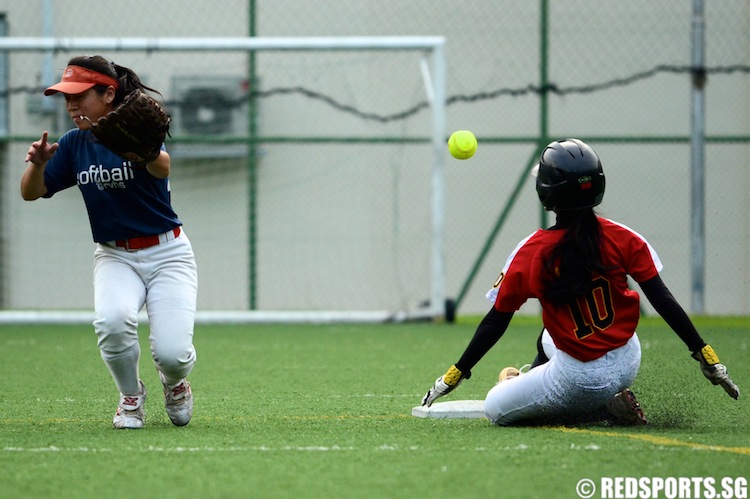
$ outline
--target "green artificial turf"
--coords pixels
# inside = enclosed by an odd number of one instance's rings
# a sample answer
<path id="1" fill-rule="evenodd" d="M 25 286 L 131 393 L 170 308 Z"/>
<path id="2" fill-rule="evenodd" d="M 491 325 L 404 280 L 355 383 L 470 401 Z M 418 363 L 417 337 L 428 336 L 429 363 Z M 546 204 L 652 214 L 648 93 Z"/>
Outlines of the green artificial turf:
<path id="1" fill-rule="evenodd" d="M 722 477 L 747 477 L 750 473 L 750 418 L 747 394 L 750 389 L 750 319 L 699 319 L 697 323 L 706 340 L 712 344 L 743 392 L 737 402 L 706 380 L 680 340 L 658 319 L 644 319 L 639 329 L 643 350 L 642 369 L 633 387 L 649 419 L 649 426 L 632 428 L 593 424 L 570 427 L 498 428 L 483 420 L 442 420 L 414 418 L 410 414 L 432 382 L 457 360 L 471 337 L 478 318 L 461 318 L 457 324 L 301 325 L 196 326 L 197 364 L 190 378 L 196 400 L 193 421 L 182 429 L 171 425 L 164 411 L 159 381 L 148 353 L 147 328 L 142 331 L 141 375 L 149 390 L 144 430 L 114 430 L 110 423 L 119 397 L 100 357 L 91 326 L 0 326 L 0 498 L 87 497 L 231 498 L 236 497 L 381 497 L 385 498 L 576 497 L 577 482 L 588 477 L 599 487 L 602 477 L 708 477 L 720 484 Z M 482 399 L 502 367 L 531 362 L 540 325 L 539 318 L 517 317 L 501 341 L 474 369 L 472 378 L 443 400 Z"/>

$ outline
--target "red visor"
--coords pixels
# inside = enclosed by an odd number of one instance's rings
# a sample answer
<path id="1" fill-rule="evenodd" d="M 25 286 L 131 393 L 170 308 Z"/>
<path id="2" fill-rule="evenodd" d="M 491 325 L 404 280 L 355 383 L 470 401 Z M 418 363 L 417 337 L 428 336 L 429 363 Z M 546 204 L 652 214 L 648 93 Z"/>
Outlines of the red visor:
<path id="1" fill-rule="evenodd" d="M 119 85 L 116 79 L 107 75 L 78 66 L 70 65 L 65 70 L 62 78 L 60 82 L 48 88 L 44 91 L 44 95 L 48 96 L 60 92 L 71 95 L 77 95 L 97 85 L 113 86 L 116 90 Z"/>

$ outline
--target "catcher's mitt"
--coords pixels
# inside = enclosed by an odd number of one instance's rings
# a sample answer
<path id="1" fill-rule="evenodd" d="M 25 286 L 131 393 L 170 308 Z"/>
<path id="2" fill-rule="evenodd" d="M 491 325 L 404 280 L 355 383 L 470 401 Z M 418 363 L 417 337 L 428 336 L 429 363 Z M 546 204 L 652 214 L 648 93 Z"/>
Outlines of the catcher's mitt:
<path id="1" fill-rule="evenodd" d="M 122 103 L 114 110 L 94 121 L 90 121 L 91 125 L 91 131 L 98 141 L 110 150 L 128 160 L 139 163 L 147 163 L 156 159 L 159 155 L 161 147 L 169 130 L 170 117 L 159 103 L 141 90 L 135 90 L 126 96 Z"/>

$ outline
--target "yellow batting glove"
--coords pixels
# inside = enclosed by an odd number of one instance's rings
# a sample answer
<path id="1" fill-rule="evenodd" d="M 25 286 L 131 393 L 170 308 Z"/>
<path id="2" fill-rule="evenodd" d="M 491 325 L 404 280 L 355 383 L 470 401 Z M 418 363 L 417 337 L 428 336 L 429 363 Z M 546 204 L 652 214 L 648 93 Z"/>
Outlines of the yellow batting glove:
<path id="1" fill-rule="evenodd" d="M 422 405 L 425 406 L 430 407 L 434 401 L 438 398 L 448 394 L 460 384 L 462 380 L 470 377 L 470 373 L 464 374 L 454 365 L 452 365 L 445 374 L 437 379 L 432 387 L 425 395 L 422 400 Z"/>
<path id="2" fill-rule="evenodd" d="M 710 345 L 705 345 L 701 350 L 692 354 L 692 357 L 700 362 L 701 369 L 705 377 L 711 381 L 715 385 L 721 385 L 724 390 L 734 399 L 738 399 L 739 395 L 739 389 L 729 376 L 727 370 L 726 366 L 720 363 L 718 356 Z"/>

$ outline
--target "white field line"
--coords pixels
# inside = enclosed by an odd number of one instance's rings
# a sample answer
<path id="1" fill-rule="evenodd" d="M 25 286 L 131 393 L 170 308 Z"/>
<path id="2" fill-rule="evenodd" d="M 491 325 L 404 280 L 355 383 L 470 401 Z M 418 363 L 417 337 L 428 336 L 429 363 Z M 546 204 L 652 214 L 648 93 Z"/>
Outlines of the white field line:
<path id="1" fill-rule="evenodd" d="M 235 447 L 166 447 L 150 446 L 138 449 L 129 447 L 126 452 L 157 453 L 211 453 L 254 452 L 323 452 L 352 451 L 357 449 L 353 447 L 329 446 L 263 446 Z M 5 447 L 2 451 L 9 454 L 16 453 L 65 453 L 69 452 L 86 453 L 96 453 L 121 452 L 121 449 L 78 447 L 65 447 L 50 446 L 33 448 L 15 447 Z"/>

